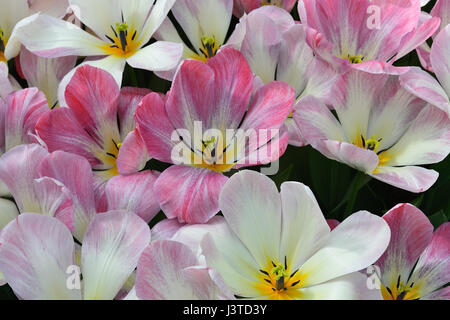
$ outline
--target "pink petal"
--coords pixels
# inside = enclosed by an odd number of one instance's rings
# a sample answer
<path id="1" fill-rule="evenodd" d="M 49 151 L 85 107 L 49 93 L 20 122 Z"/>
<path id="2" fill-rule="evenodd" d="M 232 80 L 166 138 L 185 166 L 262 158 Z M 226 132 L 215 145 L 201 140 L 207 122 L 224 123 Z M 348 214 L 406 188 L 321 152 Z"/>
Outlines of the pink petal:
<path id="1" fill-rule="evenodd" d="M 181 223 L 176 219 L 164 219 L 158 223 L 151 229 L 152 235 L 152 240 L 168 240 L 172 238 L 174 234 L 176 234 L 179 229 L 185 225 L 185 224 Z"/>
<path id="2" fill-rule="evenodd" d="M 66 102 L 74 114 L 79 123 L 99 142 L 107 142 L 101 140 L 107 138 L 105 131 L 117 130 L 117 116 L 119 96 L 120 92 L 116 82 L 112 76 L 106 71 L 86 65 L 78 68 L 66 88 L 65 95 Z"/>
<path id="3" fill-rule="evenodd" d="M 419 193 L 428 190 L 436 181 L 439 175 L 439 173 L 435 171 L 416 166 L 394 167 L 378 167 L 375 172 L 370 175 L 374 178 L 402 189 L 412 192 Z"/>
<path id="4" fill-rule="evenodd" d="M 403 283 L 407 283 L 411 272 L 420 255 L 430 242 L 433 232 L 433 227 L 426 216 L 418 209 L 410 204 L 399 204 L 387 212 L 383 217 L 390 227 L 391 233 L 391 239 L 388 247 L 381 257 L 375 264 L 380 267 L 381 275 L 381 280 L 384 285 L 389 287 L 393 284 L 397 283 L 399 277 Z"/>
<path id="5" fill-rule="evenodd" d="M 61 151 L 56 151 L 46 157 L 40 166 L 39 172 L 41 176 L 45 176 L 50 177 L 59 181 L 73 194 L 73 203 L 75 226 L 74 235 L 79 240 L 83 239 L 84 234 L 89 223 L 96 213 L 94 197 L 93 182 L 93 177 L 90 165 L 87 160 L 79 156 Z"/>
<path id="6" fill-rule="evenodd" d="M 145 145 L 138 131 L 134 130 L 127 135 L 120 148 L 116 163 L 119 174 L 131 174 L 142 170 L 150 159 Z"/>
<path id="7" fill-rule="evenodd" d="M 43 91 L 47 98 L 49 106 L 52 107 L 57 104 L 58 100 L 57 94 L 58 86 L 61 81 L 66 74 L 75 67 L 77 56 L 70 56 L 58 58 L 42 58 L 32 53 L 25 48 L 22 48 L 20 52 L 20 62 L 21 70 L 25 79 L 26 79 L 29 87 L 36 87 Z"/>
<path id="8" fill-rule="evenodd" d="M 159 212 L 160 208 L 155 196 L 154 187 L 153 187 L 158 175 L 157 172 L 147 170 L 145 171 L 126 176 L 122 175 L 117 176 L 111 179 L 107 182 L 105 191 L 108 205 L 108 210 L 117 210 L 121 209 L 136 213 L 139 216 L 148 223 Z"/>
<path id="9" fill-rule="evenodd" d="M 118 108 L 118 114 L 120 125 L 120 132 L 123 141 L 126 136 L 136 128 L 136 124 L 134 116 L 137 108 L 140 103 L 144 97 L 152 92 L 151 90 L 143 88 L 125 87 L 121 89 L 120 94 Z"/>
<path id="10" fill-rule="evenodd" d="M 438 30 L 440 23 L 440 18 L 431 18 L 426 21 L 419 26 L 414 32 L 412 32 L 404 38 L 402 40 L 401 46 L 399 51 L 394 59 L 397 60 L 414 50 L 418 47 L 434 34 L 436 30 Z"/>
<path id="11" fill-rule="evenodd" d="M 310 143 L 314 148 L 318 150 L 324 155 L 329 158 L 346 164 L 356 169 L 366 173 L 371 173 L 377 168 L 379 160 L 377 154 L 371 150 L 363 149 L 355 145 L 349 143 L 337 141 L 329 140 L 323 140 L 319 141 L 315 141 Z"/>
<path id="12" fill-rule="evenodd" d="M 30 144 L 28 145 L 21 145 L 13 148 L 2 156 L 0 159 L 0 178 L 6 185 L 13 196 L 20 211 L 21 212 L 34 212 L 41 213 L 41 209 L 39 201 L 36 196 L 33 185 L 33 180 L 40 177 L 38 170 L 41 164 L 48 155 L 48 152 L 40 146 L 35 144 Z"/>
<path id="13" fill-rule="evenodd" d="M 188 247 L 181 243 L 175 241 L 163 240 L 159 240 L 151 243 L 145 250 L 139 260 L 137 269 L 136 288 L 136 292 L 139 299 L 150 300 L 166 300 L 171 299 L 182 300 L 203 299 L 210 300 L 216 298 L 217 287 L 211 279 L 207 269 L 203 268 L 190 268 L 198 265 L 197 259 L 193 252 Z"/>
<path id="14" fill-rule="evenodd" d="M 69 275 L 66 272 L 70 266 L 74 265 L 74 242 L 71 234 L 64 224 L 54 218 L 42 215 L 29 213 L 22 213 L 18 218 L 7 225 L 3 230 L 0 237 L 1 244 L 0 249 L 0 267 L 8 283 L 14 291 L 21 299 L 32 300 L 49 300 L 81 299 L 80 290 L 69 290 L 66 283 Z"/>
<path id="15" fill-rule="evenodd" d="M 61 150 L 81 156 L 88 160 L 92 167 L 101 169 L 102 167 L 101 161 L 97 159 L 96 154 L 102 154 L 103 152 L 100 145 L 94 140 L 92 136 L 87 133 L 77 120 L 72 110 L 65 108 L 57 108 L 43 115 L 36 124 L 36 132 L 39 138 L 43 141 L 50 152 Z"/>
<path id="16" fill-rule="evenodd" d="M 450 26 L 447 26 L 438 34 L 433 43 L 430 57 L 433 68 L 439 81 L 443 87 L 447 94 L 447 96 L 450 96 L 450 46 L 449 42 L 450 36 Z"/>
<path id="17" fill-rule="evenodd" d="M 220 191 L 228 178 L 221 174 L 204 168 L 188 167 L 180 165 L 174 165 L 162 172 L 154 185 L 154 189 L 161 208 L 169 219 L 177 217 L 179 222 L 194 223 L 205 223 L 215 215 L 219 210 L 218 202 Z"/>
<path id="18" fill-rule="evenodd" d="M 172 162 L 171 155 L 175 142 L 171 141 L 172 134 L 175 130 L 168 115 L 165 108 L 165 104 L 161 97 L 156 93 L 151 93 L 143 98 L 143 99 L 136 111 L 135 119 L 136 118 L 137 129 L 144 142 L 148 152 L 149 156 L 161 161 L 170 163 Z"/>
<path id="19" fill-rule="evenodd" d="M 33 181 L 35 193 L 44 214 L 55 217 L 65 224 L 70 231 L 73 232 L 75 227 L 74 223 L 72 193 L 60 182 L 54 179 L 47 177 L 43 177 Z"/>
<path id="20" fill-rule="evenodd" d="M 6 98 L 5 136 L 6 146 L 6 150 L 8 150 L 15 146 L 22 144 L 30 143 L 34 142 L 32 135 L 35 134 L 35 126 L 41 116 L 49 112 L 48 104 L 44 94 L 35 88 L 31 88 L 14 92 Z"/>
<path id="21" fill-rule="evenodd" d="M 326 221 L 331 230 L 335 229 L 340 223 L 338 220 L 334 219 L 326 219 Z"/>
<path id="22" fill-rule="evenodd" d="M 135 214 L 125 211 L 108 211 L 110 212 L 96 215 L 90 224 L 86 232 L 82 247 L 82 269 L 84 288 L 84 299 L 92 299 L 109 300 L 114 298 L 130 275 L 136 267 L 140 256 L 145 248 L 150 243 L 150 230 L 147 224 Z"/>
<path id="23" fill-rule="evenodd" d="M 179 69 L 176 75 L 167 99 L 166 110 L 175 128 L 180 129 L 189 129 L 194 125 L 193 121 L 201 121 L 205 130 L 226 128 L 231 129 L 237 128 L 248 106 L 252 89 L 252 82 L 253 76 L 249 66 L 244 57 L 241 53 L 231 48 L 224 48 L 215 56 L 208 60 L 206 64 L 195 60 L 186 60 Z"/>
<path id="24" fill-rule="evenodd" d="M 450 223 L 446 222 L 436 229 L 428 246 L 420 257 L 410 281 L 417 283 L 422 283 L 420 290 L 421 295 L 424 296 L 442 287 L 450 282 Z"/>
<path id="25" fill-rule="evenodd" d="M 438 107 L 442 110 L 448 114 L 450 114 L 450 105 L 449 98 L 447 94 L 436 80 L 436 79 L 424 71 L 419 68 L 412 68 L 409 72 L 401 76 L 400 80 L 403 87 L 413 94 Z"/>

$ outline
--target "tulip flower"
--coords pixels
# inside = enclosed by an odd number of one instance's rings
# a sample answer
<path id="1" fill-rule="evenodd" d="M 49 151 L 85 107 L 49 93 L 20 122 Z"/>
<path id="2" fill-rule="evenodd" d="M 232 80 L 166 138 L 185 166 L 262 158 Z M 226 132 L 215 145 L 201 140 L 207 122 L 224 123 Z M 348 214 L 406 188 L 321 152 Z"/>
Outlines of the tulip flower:
<path id="1" fill-rule="evenodd" d="M 387 212 L 383 217 L 391 229 L 391 239 L 387 250 L 375 264 L 379 269 L 382 295 L 385 300 L 404 300 L 427 299 L 437 300 L 441 299 L 450 300 L 450 294 L 449 287 L 443 287 L 450 282 L 450 223 L 446 222 L 433 232 L 433 227 L 422 211 L 410 204 L 399 204 Z"/>
<path id="2" fill-rule="evenodd" d="M 92 30 L 95 35 L 90 34 L 73 24 L 47 15 L 38 13 L 24 20 L 22 25 L 17 32 L 17 36 L 24 45 L 33 53 L 43 57 L 52 58 L 67 56 L 107 56 L 101 59 L 85 62 L 91 65 L 107 70 L 113 75 L 119 85 L 121 84 L 122 74 L 126 63 L 136 68 L 154 71 L 163 71 L 172 69 L 177 65 L 182 53 L 182 48 L 180 44 L 165 42 L 158 42 L 145 46 L 158 28 L 176 0 L 158 0 L 154 6 L 152 1 L 132 0 L 99 0 L 95 1 L 85 0 L 69 0 L 70 6 L 77 18 Z"/>
<path id="3" fill-rule="evenodd" d="M 220 190 L 228 178 L 222 173 L 244 166 L 264 164 L 277 160 L 287 147 L 288 133 L 278 133 L 291 110 L 295 97 L 294 91 L 289 85 L 282 82 L 272 82 L 259 88 L 250 103 L 253 87 L 253 76 L 248 64 L 239 52 L 230 48 L 226 48 L 205 63 L 195 60 L 185 60 L 178 70 L 171 88 L 164 101 L 158 94 L 152 93 L 144 97 L 135 114 L 137 129 L 147 148 L 149 156 L 163 162 L 175 164 L 164 171 L 155 183 L 155 192 L 162 209 L 169 219 L 177 218 L 182 223 L 205 223 L 218 212 L 218 199 Z"/>
<path id="4" fill-rule="evenodd" d="M 392 64 L 416 48 L 430 37 L 439 27 L 440 19 L 433 17 L 420 24 L 421 8 L 420 0 L 345 0 L 341 1 L 327 0 L 323 1 L 309 0 L 299 0 L 298 9 L 301 21 L 309 27 L 317 31 L 310 33 L 309 43 L 316 52 L 326 60 L 332 63 L 341 71 L 345 71 L 349 68 L 354 68 L 374 73 L 397 73 L 402 72 L 402 68 L 393 67 Z"/>
<path id="5" fill-rule="evenodd" d="M 196 59 L 204 62 L 216 55 L 220 48 L 224 45 L 232 16 L 233 4 L 233 0 L 177 0 L 172 8 L 172 12 L 176 20 L 188 38 L 190 45 L 184 42 L 178 33 L 174 25 L 169 18 L 166 18 L 154 35 L 156 39 L 161 40 L 170 41 L 183 44 L 183 53 L 182 60 L 187 59 Z M 158 75 L 171 81 L 177 68 L 173 68 L 170 72 L 157 72 Z"/>
<path id="6" fill-rule="evenodd" d="M 290 14 L 284 10 L 273 6 L 263 6 L 242 18 L 227 43 L 242 53 L 247 60 L 256 77 L 255 82 L 262 85 L 275 80 L 283 81 L 289 84 L 295 89 L 297 101 L 308 95 L 312 95 L 327 103 L 333 87 L 339 76 L 330 65 L 316 56 L 308 45 L 306 39 L 309 31 L 307 27 L 300 24 L 296 24 Z M 284 122 L 289 131 L 289 144 L 302 147 L 306 143 L 291 116 Z"/>
<path id="7" fill-rule="evenodd" d="M 359 289 L 365 288 L 367 278 L 358 271 L 369 266 L 380 257 L 388 245 L 390 237 L 389 227 L 382 218 L 363 211 L 357 212 L 345 220 L 331 231 L 310 189 L 299 182 L 283 182 L 280 194 L 275 184 L 270 178 L 253 171 L 243 171 L 232 176 L 223 188 L 219 201 L 220 208 L 225 218 L 221 230 L 209 233 L 202 239 L 202 253 L 205 257 L 207 265 L 218 272 L 232 292 L 237 296 L 247 298 L 283 300 L 288 299 L 351 299 L 360 298 Z"/>
<path id="8" fill-rule="evenodd" d="M 35 0 L 31 1 L 23 0 L 0 0 L 0 6 L 2 9 L 0 13 L 0 62 L 5 62 L 17 56 L 20 50 L 21 45 L 17 37 L 17 31 L 23 24 L 22 18 L 23 19 L 31 15 L 35 12 L 43 12 L 49 15 L 61 17 L 64 16 L 68 6 L 67 0 Z"/>
<path id="9" fill-rule="evenodd" d="M 435 36 L 450 24 L 450 0 L 437 0 L 434 6 L 429 15 L 426 13 L 422 12 L 422 16 L 426 19 L 430 17 L 430 16 L 440 18 L 441 22 L 440 27 L 437 31 L 433 36 L 434 40 Z M 421 63 L 424 68 L 432 72 L 434 72 L 433 66 L 431 64 L 430 57 L 431 49 L 429 45 L 425 42 L 420 46 L 416 50 L 419 57 Z"/>
<path id="10" fill-rule="evenodd" d="M 434 40 L 430 56 L 430 64 L 436 75 L 439 82 L 433 77 L 419 68 L 412 68 L 411 71 L 401 76 L 400 79 L 407 90 L 439 108 L 444 111 L 450 116 L 450 25 L 449 25 L 441 31 Z"/>
<path id="11" fill-rule="evenodd" d="M 337 117 L 320 101 L 312 97 L 305 98 L 295 107 L 294 118 L 304 138 L 316 149 L 329 158 L 344 163 L 377 179 L 394 186 L 412 192 L 423 192 L 432 186 L 438 177 L 438 172 L 419 166 L 439 162 L 450 153 L 450 119 L 445 112 L 410 93 L 401 86 L 398 76 L 385 74 L 372 74 L 357 70 L 352 70 L 343 75 L 333 93 L 334 101 L 331 105 L 335 110 Z"/>
<path id="12" fill-rule="evenodd" d="M 58 220 L 52 217 L 31 213 L 24 213 L 6 226 L 0 236 L 1 245 L 0 250 L 0 267 L 9 285 L 20 298 L 28 300 L 78 300 L 82 298 L 86 300 L 113 300 L 117 294 L 135 268 L 141 254 L 150 241 L 150 231 L 147 224 L 135 214 L 125 211 L 110 211 L 95 216 L 89 225 L 81 247 L 81 266 L 77 265 L 74 258 L 75 246 L 73 238 L 69 230 Z M 80 270 L 83 278 L 81 282 L 80 278 Z"/>
<path id="13" fill-rule="evenodd" d="M 86 65 L 77 69 L 67 86 L 65 90 L 65 103 L 68 108 L 59 108 L 52 110 L 40 118 L 36 125 L 36 133 L 50 152 L 61 150 L 85 157 L 91 165 L 95 173 L 99 185 L 103 185 L 106 181 L 120 173 L 125 174 L 135 173 L 143 169 L 149 159 L 143 143 L 140 137 L 135 131 L 134 112 L 141 98 L 151 91 L 137 88 L 124 88 L 120 90 L 113 78 L 107 71 Z"/>
<path id="14" fill-rule="evenodd" d="M 249 13 L 254 10 L 263 6 L 274 6 L 282 8 L 288 12 L 292 10 L 297 0 L 234 0 L 233 14 L 239 18 L 245 14 L 243 13 Z"/>

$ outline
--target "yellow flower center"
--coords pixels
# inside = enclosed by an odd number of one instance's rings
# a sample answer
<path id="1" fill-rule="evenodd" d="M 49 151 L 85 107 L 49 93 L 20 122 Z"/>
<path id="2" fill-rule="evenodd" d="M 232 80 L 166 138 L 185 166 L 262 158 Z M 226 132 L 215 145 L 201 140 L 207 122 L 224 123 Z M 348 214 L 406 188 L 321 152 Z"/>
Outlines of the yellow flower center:
<path id="1" fill-rule="evenodd" d="M 203 36 L 201 37 L 201 41 L 202 47 L 198 49 L 201 53 L 201 55 L 197 55 L 195 58 L 204 62 L 205 62 L 209 59 L 215 56 L 220 47 L 220 46 L 216 41 L 214 36 L 211 37 L 207 36 Z"/>
<path id="2" fill-rule="evenodd" d="M 226 172 L 230 170 L 235 164 L 232 160 L 229 164 L 226 158 L 234 160 L 233 153 L 231 149 L 227 149 L 225 145 L 221 134 L 217 137 L 213 136 L 206 139 L 202 141 L 202 148 L 201 152 L 192 152 L 191 156 L 191 160 L 194 166 L 206 168 L 218 172 Z"/>
<path id="3" fill-rule="evenodd" d="M 382 141 L 382 138 L 377 138 L 373 136 L 369 139 L 363 138 L 365 137 L 361 134 L 359 138 L 358 138 L 356 142 L 353 142 L 354 145 L 356 145 L 361 148 L 365 149 L 370 150 L 376 153 L 379 159 L 378 167 L 385 165 L 390 159 L 391 157 L 385 155 L 384 151 L 387 151 L 385 150 L 379 150 L 379 146 L 381 141 Z M 377 168 L 371 173 L 375 174 L 377 170 Z"/>
<path id="4" fill-rule="evenodd" d="M 268 5 L 272 5 L 282 8 L 283 6 L 282 0 L 261 0 L 261 5 L 263 6 Z"/>
<path id="5" fill-rule="evenodd" d="M 123 143 L 117 142 L 112 138 L 111 141 L 105 145 L 104 149 L 105 151 L 104 153 L 96 156 L 106 165 L 110 167 L 109 169 L 98 171 L 96 174 L 106 179 L 109 179 L 119 174 L 117 167 L 117 160 L 119 153 L 120 148 Z"/>
<path id="6" fill-rule="evenodd" d="M 396 283 L 392 283 L 390 287 L 386 287 L 383 285 L 381 285 L 381 293 L 384 300 L 415 300 L 420 298 L 419 288 L 420 290 L 420 284 L 411 283 L 405 285 L 403 281 L 401 281 L 401 277 L 399 276 Z"/>
<path id="7" fill-rule="evenodd" d="M 258 270 L 258 277 L 261 281 L 256 286 L 263 296 L 269 296 L 270 299 L 275 300 L 291 300 L 300 297 L 300 293 L 297 289 L 301 288 L 302 282 L 306 277 L 299 272 L 299 269 L 293 270 L 288 266 L 286 256 L 284 263 L 280 262 L 276 263 L 272 260 L 269 261 L 267 267 Z"/>
<path id="8" fill-rule="evenodd" d="M 3 31 L 1 27 L 0 28 L 0 62 L 4 62 L 6 63 L 7 61 L 4 55 L 5 47 L 6 49 L 7 40 Z"/>
<path id="9" fill-rule="evenodd" d="M 358 56 L 346 55 L 348 56 L 343 59 L 347 59 L 353 64 L 357 64 L 363 62 L 364 58 L 361 54 L 356 55 Z"/>
<path id="10" fill-rule="evenodd" d="M 138 39 L 137 34 L 137 30 L 128 26 L 129 25 L 124 22 L 120 23 L 116 23 L 115 27 L 111 25 L 112 35 L 105 35 L 111 43 L 111 44 L 106 43 L 102 48 L 106 53 L 107 55 L 111 55 L 120 57 L 127 58 L 135 54 L 139 48 L 141 43 Z"/>

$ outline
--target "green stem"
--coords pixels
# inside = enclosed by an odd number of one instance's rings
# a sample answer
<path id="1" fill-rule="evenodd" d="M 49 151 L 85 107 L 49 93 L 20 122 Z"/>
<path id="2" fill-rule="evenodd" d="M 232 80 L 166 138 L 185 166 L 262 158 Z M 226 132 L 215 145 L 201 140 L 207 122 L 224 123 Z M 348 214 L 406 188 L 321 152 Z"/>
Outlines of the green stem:
<path id="1" fill-rule="evenodd" d="M 369 181 L 370 181 L 371 177 L 360 171 L 359 170 L 355 176 L 352 186 L 350 197 L 347 202 L 346 208 L 344 212 L 344 215 L 342 220 L 346 219 L 353 211 L 354 206 L 357 198 L 358 193 L 363 186 Z"/>

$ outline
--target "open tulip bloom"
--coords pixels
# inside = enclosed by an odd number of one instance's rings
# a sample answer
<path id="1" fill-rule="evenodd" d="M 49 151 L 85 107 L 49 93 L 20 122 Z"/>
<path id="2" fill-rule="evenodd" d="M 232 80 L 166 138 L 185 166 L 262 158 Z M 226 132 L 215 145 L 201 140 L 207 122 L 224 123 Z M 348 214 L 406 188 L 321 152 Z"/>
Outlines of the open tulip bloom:
<path id="1" fill-rule="evenodd" d="M 274 6 L 263 6 L 242 18 L 230 38 L 227 44 L 241 51 L 247 60 L 255 76 L 255 86 L 262 85 L 275 80 L 286 82 L 292 86 L 295 90 L 297 100 L 309 95 L 313 96 L 327 103 L 332 92 L 331 88 L 338 79 L 338 73 L 326 62 L 314 55 L 313 50 L 307 45 L 307 35 L 310 30 L 304 25 L 296 24 L 290 14 L 284 10 Z M 304 146 L 305 141 L 291 116 L 284 122 L 289 132 L 289 144 L 297 146 Z M 263 34 L 259 30 L 264 30 Z"/>
<path id="2" fill-rule="evenodd" d="M 421 0 L 344 0 L 340 1 L 328 0 L 299 0 L 298 7 L 299 15 L 302 23 L 317 31 L 310 34 L 309 41 L 311 46 L 317 53 L 343 71 L 351 67 L 374 73 L 387 72 L 402 72 L 396 67 L 392 66 L 392 64 L 419 46 L 439 28 L 440 18 L 432 17 L 421 22 Z"/>
<path id="3" fill-rule="evenodd" d="M 443 224 L 433 232 L 433 227 L 427 217 L 418 209 L 410 204 L 399 204 L 383 216 L 391 230 L 391 241 L 385 253 L 375 264 L 379 269 L 382 295 L 385 300 L 446 299 L 450 299 L 450 287 L 445 287 L 450 281 L 450 222 Z"/>
<path id="4" fill-rule="evenodd" d="M 42 300 L 231 300 L 228 310 L 187 304 L 182 315 L 250 314 L 264 314 L 266 304 L 235 303 L 244 300 L 450 300 L 450 200 L 448 194 L 450 167 L 450 51 L 450 0 L 0 0 L 0 299 Z M 162 312 L 170 319 L 181 311 L 170 307 Z"/>
<path id="5" fill-rule="evenodd" d="M 267 299 L 350 299 L 359 298 L 360 289 L 365 287 L 367 278 L 358 271 L 367 267 L 377 260 L 387 247 L 390 237 L 389 227 L 383 219 L 367 212 L 356 212 L 331 231 L 310 189 L 301 183 L 287 182 L 281 184 L 281 194 L 272 180 L 259 173 L 246 170 L 233 175 L 224 187 L 219 200 L 219 205 L 225 219 L 219 228 L 205 236 L 202 241 L 202 252 L 208 265 L 219 273 L 232 292 L 237 296 L 246 298 Z"/>
<path id="6" fill-rule="evenodd" d="M 139 257 L 150 241 L 150 229 L 143 220 L 133 213 L 125 211 L 110 211 L 95 216 L 89 225 L 81 247 L 81 265 L 77 264 L 75 257 L 75 245 L 72 235 L 65 225 L 55 218 L 31 213 L 23 213 L 15 220 L 9 223 L 0 236 L 1 245 L 0 252 L 0 267 L 7 281 L 20 298 L 30 300 L 78 300 L 82 298 L 88 300 L 113 300 L 130 275 L 136 267 Z M 80 273 L 84 277 L 81 284 Z"/>
<path id="7" fill-rule="evenodd" d="M 158 0 L 153 6 L 153 1 L 133 0 L 70 0 L 70 5 L 77 18 L 92 30 L 95 35 L 87 32 L 73 24 L 41 13 L 36 14 L 22 21 L 22 25 L 17 32 L 17 36 L 24 45 L 32 52 L 42 57 L 83 56 L 107 56 L 98 60 L 94 60 L 86 63 L 108 70 L 120 85 L 122 79 L 122 75 L 126 62 L 134 67 L 154 71 L 163 71 L 172 69 L 178 64 L 182 53 L 182 45 L 168 42 L 157 42 L 146 46 L 154 33 L 158 28 L 176 0 Z"/>
<path id="8" fill-rule="evenodd" d="M 137 129 L 147 148 L 150 157 L 165 162 L 175 164 L 161 174 L 155 184 L 155 192 L 162 209 L 169 218 L 178 218 L 179 222 L 196 223 L 205 223 L 218 212 L 218 200 L 219 194 L 227 178 L 223 173 L 244 166 L 266 164 L 278 159 L 286 148 L 288 140 L 287 131 L 278 132 L 291 110 L 295 97 L 294 91 L 288 84 L 281 82 L 272 82 L 259 88 L 250 102 L 253 88 L 253 76 L 248 64 L 240 52 L 230 48 L 226 48 L 205 63 L 195 60 L 186 60 L 178 70 L 169 93 L 164 100 L 159 94 L 151 93 L 144 98 L 136 112 Z"/>
<path id="9" fill-rule="evenodd" d="M 377 179 L 397 187 L 413 192 L 422 192 L 430 188 L 438 178 L 438 172 L 418 166 L 440 162 L 450 153 L 450 120 L 447 113 L 412 94 L 401 86 L 398 76 L 383 74 L 376 75 L 357 70 L 352 70 L 343 75 L 334 92 L 334 102 L 331 104 L 337 114 L 337 118 L 324 103 L 312 97 L 305 98 L 297 104 L 294 114 L 294 118 L 304 138 L 315 148 L 328 158 L 342 162 Z"/>

